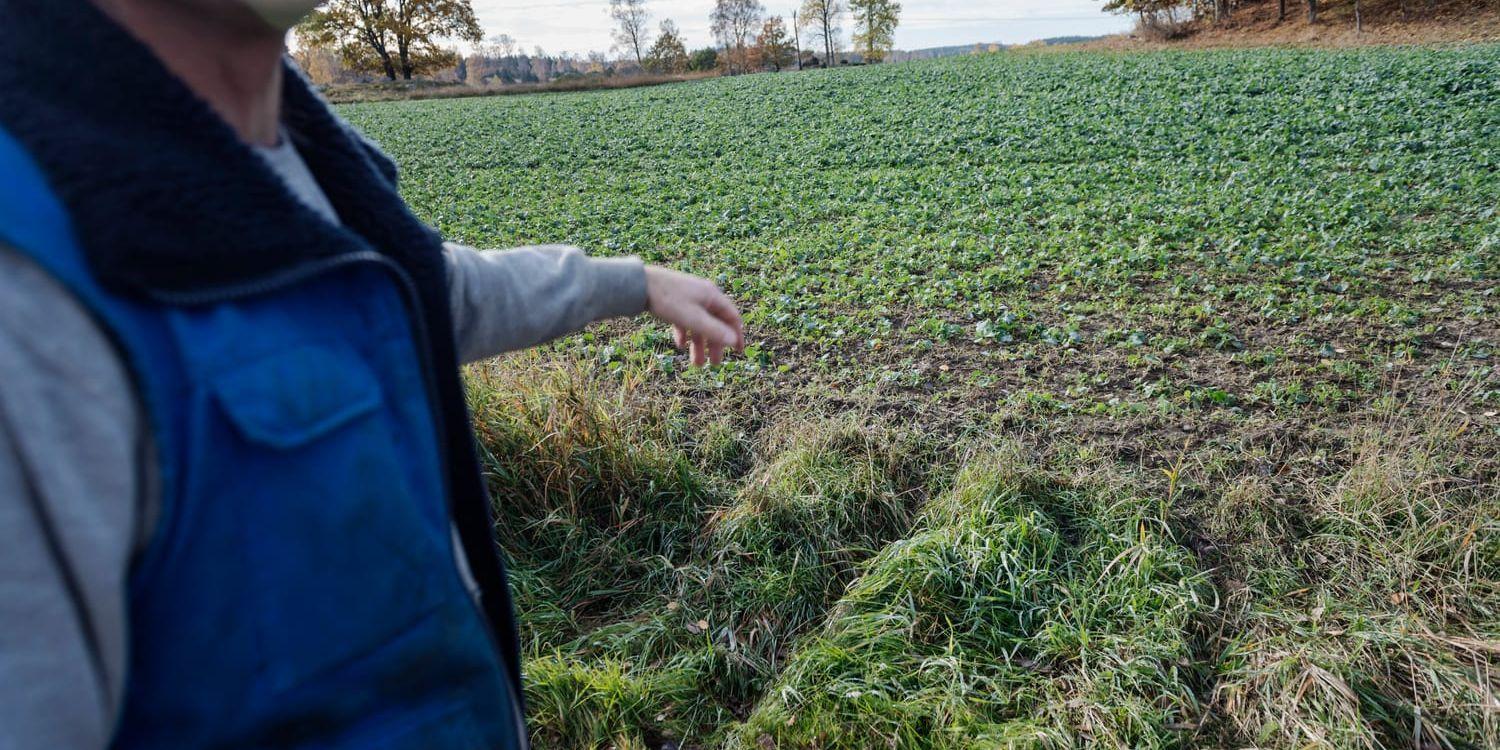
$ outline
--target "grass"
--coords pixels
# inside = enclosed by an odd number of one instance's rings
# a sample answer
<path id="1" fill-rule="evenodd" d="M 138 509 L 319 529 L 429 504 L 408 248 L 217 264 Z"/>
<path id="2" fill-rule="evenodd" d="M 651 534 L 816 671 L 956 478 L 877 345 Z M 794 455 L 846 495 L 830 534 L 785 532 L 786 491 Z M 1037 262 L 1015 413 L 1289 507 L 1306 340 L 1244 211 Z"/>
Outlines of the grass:
<path id="1" fill-rule="evenodd" d="M 752 347 L 717 370 L 688 371 L 659 324 L 614 324 L 470 370 L 470 396 L 522 620 L 529 701 L 537 746 L 565 748 L 1476 748 L 1500 748 L 1500 323 L 1500 46 L 1443 49 L 999 55 L 585 94 L 346 106 L 343 111 L 398 158 L 412 205 L 450 236 L 484 246 L 565 240 L 604 254 L 631 252 L 714 276 L 745 305 Z"/>
<path id="2" fill-rule="evenodd" d="M 1451 447 L 1457 425 L 1439 417 L 1416 433 L 1396 423 L 1358 437 L 1347 469 L 1313 493 L 1309 506 L 1278 524 L 1289 531 L 1272 537 L 1285 547 L 1263 558 L 1255 584 L 1242 589 L 1236 622 L 1244 630 L 1224 650 L 1219 698 L 1242 731 L 1255 738 L 1276 738 L 1288 746 L 1341 747 L 1493 747 L 1500 738 L 1496 667 L 1500 665 L 1500 492 L 1462 476 Z M 1239 496 L 1240 504 L 1265 505 L 1265 499 Z"/>
<path id="3" fill-rule="evenodd" d="M 528 693 L 538 745 L 552 747 L 1054 747 L 1485 748 L 1500 739 L 1500 491 L 1470 478 L 1453 413 L 1349 429 L 1344 452 L 1305 469 L 1306 492 L 1279 495 L 1266 478 L 1237 465 L 1244 453 L 1205 448 L 1157 472 L 1118 462 L 1083 444 L 1043 452 L 1009 436 L 975 432 L 948 444 L 866 417 L 804 418 L 741 434 L 636 379 L 615 380 L 585 365 L 524 357 L 482 365 L 471 373 L 478 431 L 485 446 L 527 637 Z"/>
<path id="4" fill-rule="evenodd" d="M 740 737 L 768 738 L 774 745 L 800 747 L 971 747 L 982 745 L 1056 746 L 1075 736 L 1119 747 L 1169 747 L 1198 712 L 1188 635 L 1198 615 L 1213 604 L 1205 577 L 1192 564 L 1191 555 L 1165 537 L 1151 502 L 1058 484 L 1042 475 L 1017 474 L 1004 460 L 984 456 L 964 469 L 952 490 L 929 507 L 917 532 L 885 549 L 837 604 L 825 631 L 803 643 L 786 671 L 740 731 Z"/>

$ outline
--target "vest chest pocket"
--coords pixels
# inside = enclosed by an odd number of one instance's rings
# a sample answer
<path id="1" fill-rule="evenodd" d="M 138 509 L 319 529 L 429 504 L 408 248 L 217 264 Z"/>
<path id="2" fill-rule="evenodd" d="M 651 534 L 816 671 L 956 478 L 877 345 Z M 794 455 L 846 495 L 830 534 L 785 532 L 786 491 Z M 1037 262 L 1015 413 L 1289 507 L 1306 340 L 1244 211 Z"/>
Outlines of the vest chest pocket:
<path id="1" fill-rule="evenodd" d="M 311 442 L 349 422 L 378 410 L 382 400 L 380 385 L 372 371 L 352 351 L 308 345 L 282 352 L 220 375 L 213 380 L 213 392 L 219 405 L 246 440 L 273 449 L 291 450 Z"/>
<path id="2" fill-rule="evenodd" d="M 205 496 L 188 501 L 213 510 L 191 515 L 189 524 L 206 523 L 205 534 L 237 545 L 224 553 L 243 555 L 245 584 L 257 627 L 261 671 L 273 691 L 284 691 L 344 670 L 367 675 L 373 662 L 395 660 L 373 671 L 403 670 L 400 642 L 450 594 L 455 575 L 447 537 L 447 517 L 441 485 L 433 480 L 437 458 L 425 414 L 386 394 L 374 369 L 349 344 L 331 343 L 290 348 L 213 377 L 201 438 L 211 442 L 196 468 L 215 480 L 193 483 Z M 237 528 L 213 528 L 226 522 Z"/>

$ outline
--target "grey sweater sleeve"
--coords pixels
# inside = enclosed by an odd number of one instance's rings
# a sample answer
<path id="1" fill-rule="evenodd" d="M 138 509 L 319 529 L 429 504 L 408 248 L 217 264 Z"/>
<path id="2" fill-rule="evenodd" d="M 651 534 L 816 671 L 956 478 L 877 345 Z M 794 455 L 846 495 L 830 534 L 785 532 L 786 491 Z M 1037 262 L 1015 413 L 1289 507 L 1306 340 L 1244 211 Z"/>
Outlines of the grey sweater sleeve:
<path id="1" fill-rule="evenodd" d="M 639 258 L 590 258 L 577 248 L 559 245 L 534 246 L 485 252 L 454 243 L 446 243 L 452 309 L 460 359 L 467 363 L 505 352 L 530 347 L 577 330 L 590 323 L 605 318 L 638 314 L 646 309 L 646 287 L 644 267 Z"/>
<path id="2" fill-rule="evenodd" d="M 125 578 L 136 537 L 143 437 L 131 386 L 115 351 L 83 308 L 46 273 L 11 250 L 0 245 L 0 401 L 0 748 L 102 748 L 107 743 L 121 689 L 125 656 Z"/>

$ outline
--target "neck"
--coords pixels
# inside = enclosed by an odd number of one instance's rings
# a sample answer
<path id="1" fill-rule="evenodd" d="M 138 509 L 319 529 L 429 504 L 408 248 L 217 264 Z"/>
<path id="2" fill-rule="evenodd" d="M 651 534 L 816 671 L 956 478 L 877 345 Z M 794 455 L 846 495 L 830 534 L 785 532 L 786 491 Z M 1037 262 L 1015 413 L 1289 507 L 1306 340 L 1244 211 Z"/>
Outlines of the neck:
<path id="1" fill-rule="evenodd" d="M 204 4 L 168 0 L 93 0 L 99 8 L 151 50 L 164 66 L 210 106 L 247 144 L 272 146 L 278 143 L 284 36 L 236 7 L 209 11 Z"/>

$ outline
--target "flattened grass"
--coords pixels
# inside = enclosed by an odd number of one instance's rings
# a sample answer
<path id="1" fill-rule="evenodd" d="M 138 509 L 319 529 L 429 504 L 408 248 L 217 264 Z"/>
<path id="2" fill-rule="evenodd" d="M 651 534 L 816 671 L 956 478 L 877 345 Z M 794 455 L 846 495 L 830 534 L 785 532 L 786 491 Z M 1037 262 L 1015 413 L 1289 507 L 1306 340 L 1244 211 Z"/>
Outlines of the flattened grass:
<path id="1" fill-rule="evenodd" d="M 1155 514 L 1155 502 L 1088 487 L 1074 487 L 988 455 L 964 468 L 953 489 L 927 509 L 916 533 L 881 552 L 838 605 L 825 631 L 802 645 L 778 683 L 736 735 L 742 745 L 845 748 L 887 747 L 1066 746 L 1073 738 L 1113 747 L 1173 747 L 1200 712 L 1191 675 L 1190 633 L 1213 602 L 1207 579 Z"/>
<path id="2" fill-rule="evenodd" d="M 470 397 L 499 521 L 496 536 L 511 558 L 514 589 L 529 653 L 539 672 L 527 682 L 540 743 L 568 747 L 614 747 L 664 736 L 711 738 L 737 716 L 745 715 L 781 666 L 796 637 L 819 623 L 867 558 L 906 534 L 925 491 L 934 456 L 916 436 L 849 418 L 830 422 L 806 422 L 761 436 L 765 459 L 744 465 L 748 449 L 741 434 L 721 420 L 704 420 L 675 401 L 644 403 L 631 391 L 574 367 L 540 367 L 530 360 L 485 365 L 470 372 Z"/>
<path id="3" fill-rule="evenodd" d="M 1239 469 L 1214 474 L 1216 456 L 1187 457 L 1163 473 L 1119 464 L 1086 447 L 1038 452 L 1018 442 L 976 435 L 961 449 L 857 414 L 826 421 L 793 418 L 753 431 L 743 413 L 642 397 L 633 379 L 529 359 L 487 365 L 471 374 L 472 397 L 523 623 L 533 730 L 538 746 L 566 748 L 912 748 L 1029 747 L 1486 748 L 1500 746 L 1500 491 L 1458 446 L 1468 421 L 1405 415 L 1350 435 L 1349 445 L 1297 489 Z"/>
<path id="4" fill-rule="evenodd" d="M 1393 420 L 1356 436 L 1350 467 L 1316 487 L 1306 507 L 1280 509 L 1287 538 L 1262 540 L 1260 565 L 1278 573 L 1279 583 L 1241 589 L 1234 594 L 1240 610 L 1230 618 L 1237 632 L 1229 637 L 1219 663 L 1218 702 L 1244 741 L 1275 747 L 1360 748 L 1406 747 L 1457 748 L 1500 748 L 1500 486 L 1466 477 L 1469 468 L 1452 447 L 1467 423 L 1456 414 L 1437 414 L 1413 427 Z"/>

